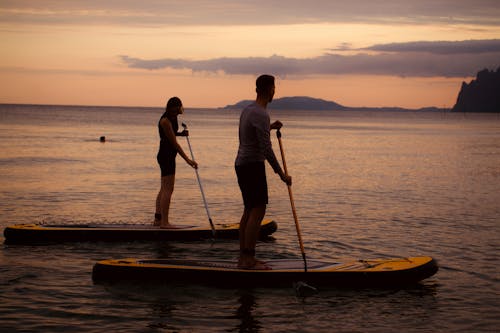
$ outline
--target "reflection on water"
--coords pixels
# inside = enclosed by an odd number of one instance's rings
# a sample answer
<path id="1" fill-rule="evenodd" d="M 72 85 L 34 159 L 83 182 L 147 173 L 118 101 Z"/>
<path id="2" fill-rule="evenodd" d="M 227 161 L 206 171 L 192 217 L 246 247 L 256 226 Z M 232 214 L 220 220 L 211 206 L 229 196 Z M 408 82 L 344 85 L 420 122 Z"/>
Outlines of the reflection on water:
<path id="1" fill-rule="evenodd" d="M 294 179 L 293 191 L 307 258 L 339 260 L 391 256 L 431 255 L 438 260 L 441 269 L 436 276 L 417 286 L 401 290 L 358 290 L 320 289 L 318 293 L 307 297 L 296 296 L 294 288 L 235 290 L 194 286 L 94 285 L 91 280 L 92 265 L 98 260 L 110 258 L 205 258 L 234 260 L 238 254 L 238 242 L 221 240 L 186 243 L 86 243 L 40 246 L 4 245 L 0 253 L 0 327 L 7 332 L 22 327 L 28 331 L 135 332 L 139 331 L 322 332 L 376 332 L 495 331 L 499 324 L 498 242 L 499 238 L 500 122 L 497 115 L 464 115 L 436 113 L 298 112 L 275 111 L 271 115 L 285 124 L 282 133 L 289 171 Z M 155 157 L 158 145 L 156 124 L 162 109 L 36 107 L 24 106 L 13 109 L 0 105 L 0 226 L 29 222 L 78 223 L 151 223 L 160 176 Z M 238 112 L 223 110 L 187 110 L 182 120 L 189 125 L 193 150 L 200 166 L 199 172 L 214 223 L 239 222 L 242 205 L 233 165 L 237 147 Z M 267 215 L 279 222 L 274 241 L 258 243 L 257 252 L 262 259 L 301 257 L 286 186 L 268 169 L 270 200 Z M 171 217 L 174 223 L 209 226 L 195 173 L 179 159 Z M 98 141 L 101 135 L 107 136 L 105 144 Z"/>
<path id="2" fill-rule="evenodd" d="M 256 300 L 253 294 L 247 291 L 243 290 L 238 300 L 241 305 L 238 308 L 236 312 L 236 318 L 242 322 L 236 328 L 238 332 L 258 332 L 262 327 L 259 321 L 254 317 L 252 313 L 257 306 Z"/>
<path id="3" fill-rule="evenodd" d="M 106 287 L 106 291 L 111 295 L 114 303 L 130 306 L 134 304 L 147 304 L 148 315 L 136 317 L 134 321 L 140 320 L 146 327 L 167 329 L 174 331 L 184 331 L 187 326 L 193 331 L 218 332 L 223 327 L 223 331 L 236 332 L 265 332 L 270 330 L 279 332 L 294 331 L 308 332 L 331 331 L 334 325 L 336 331 L 344 332 L 355 331 L 380 331 L 388 328 L 387 320 L 392 320 L 392 325 L 396 325 L 403 331 L 418 331 L 419 327 L 447 328 L 439 319 L 448 310 L 440 306 L 437 297 L 437 286 L 432 284 L 428 285 L 421 285 L 401 290 L 371 290 L 367 289 L 351 290 L 328 288 L 321 290 L 318 294 L 308 297 L 296 297 L 291 289 L 242 289 L 238 290 L 222 289 L 177 284 L 172 287 L 167 285 L 143 286 L 121 284 Z"/>

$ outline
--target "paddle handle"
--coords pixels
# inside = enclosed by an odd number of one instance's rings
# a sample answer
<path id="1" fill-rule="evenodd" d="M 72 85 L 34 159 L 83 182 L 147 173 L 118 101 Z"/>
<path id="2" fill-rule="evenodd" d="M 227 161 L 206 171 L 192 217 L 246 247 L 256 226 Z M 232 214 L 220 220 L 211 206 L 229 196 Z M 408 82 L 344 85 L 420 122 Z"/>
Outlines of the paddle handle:
<path id="1" fill-rule="evenodd" d="M 307 265 L 306 256 L 302 239 L 300 227 L 296 211 L 291 185 L 287 185 L 288 190 L 292 211 L 293 215 L 297 234 L 301 251 L 302 256 L 304 263 L 304 269 L 307 273 Z M 286 176 L 288 176 L 288 171 L 286 162 L 285 157 L 284 150 L 281 138 L 281 133 L 279 129 L 277 131 L 277 136 L 283 163 L 283 168 Z"/>
<path id="2" fill-rule="evenodd" d="M 216 231 L 211 217 L 210 214 L 208 206 L 204 192 L 199 174 L 198 169 L 195 169 L 195 171 L 200 190 L 204 204 L 205 208 L 209 221 L 212 230 L 212 234 L 215 239 L 216 233 Z M 190 143 L 189 136 L 186 136 L 187 141 L 190 152 L 191 158 L 194 162 L 195 160 L 192 148 Z M 182 123 L 183 128 L 187 130 L 187 125 L 184 123 Z"/>

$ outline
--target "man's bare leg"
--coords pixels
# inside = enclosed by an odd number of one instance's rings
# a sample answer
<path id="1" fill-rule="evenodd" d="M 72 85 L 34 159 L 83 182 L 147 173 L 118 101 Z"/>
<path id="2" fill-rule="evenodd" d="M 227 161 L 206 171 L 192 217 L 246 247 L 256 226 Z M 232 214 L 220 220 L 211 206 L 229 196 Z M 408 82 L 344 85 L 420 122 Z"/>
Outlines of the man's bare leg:
<path id="1" fill-rule="evenodd" d="M 240 256 L 238 264 L 238 267 L 250 269 L 270 269 L 255 258 L 255 252 L 256 244 L 259 234 L 261 223 L 265 215 L 266 205 L 264 204 L 250 209 L 245 211 L 242 217 L 242 221 L 246 222 L 242 230 L 241 224 L 240 226 Z"/>
<path id="2" fill-rule="evenodd" d="M 240 221 L 239 230 L 239 231 L 240 254 L 245 247 L 245 245 L 246 229 L 250 211 L 249 209 L 245 208 Z"/>

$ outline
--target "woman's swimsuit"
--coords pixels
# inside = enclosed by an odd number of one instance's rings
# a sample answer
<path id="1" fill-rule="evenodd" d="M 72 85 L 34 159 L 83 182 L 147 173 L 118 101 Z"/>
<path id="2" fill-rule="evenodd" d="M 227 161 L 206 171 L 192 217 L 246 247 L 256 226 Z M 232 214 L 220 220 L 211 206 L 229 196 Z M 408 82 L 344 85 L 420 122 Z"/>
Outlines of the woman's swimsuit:
<path id="1" fill-rule="evenodd" d="M 168 116 L 166 111 L 159 120 L 158 125 L 160 140 L 160 145 L 159 150 L 157 156 L 157 160 L 160 166 L 161 172 L 161 176 L 174 175 L 176 168 L 175 158 L 176 160 L 177 151 L 176 147 L 168 140 L 166 135 L 163 130 L 160 123 L 163 118 L 165 118 L 170 121 L 174 133 L 177 133 L 178 129 L 178 125 L 177 116 L 173 119 Z"/>

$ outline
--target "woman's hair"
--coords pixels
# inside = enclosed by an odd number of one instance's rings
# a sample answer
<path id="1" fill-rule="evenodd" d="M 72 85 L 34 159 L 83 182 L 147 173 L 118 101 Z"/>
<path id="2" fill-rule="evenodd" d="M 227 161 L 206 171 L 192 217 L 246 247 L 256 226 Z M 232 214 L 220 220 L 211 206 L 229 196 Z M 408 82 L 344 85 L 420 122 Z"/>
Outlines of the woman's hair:
<path id="1" fill-rule="evenodd" d="M 181 100 L 177 97 L 173 97 L 169 99 L 166 106 L 166 111 L 169 111 L 182 106 L 182 104 Z"/>

